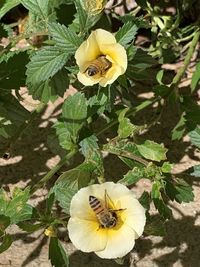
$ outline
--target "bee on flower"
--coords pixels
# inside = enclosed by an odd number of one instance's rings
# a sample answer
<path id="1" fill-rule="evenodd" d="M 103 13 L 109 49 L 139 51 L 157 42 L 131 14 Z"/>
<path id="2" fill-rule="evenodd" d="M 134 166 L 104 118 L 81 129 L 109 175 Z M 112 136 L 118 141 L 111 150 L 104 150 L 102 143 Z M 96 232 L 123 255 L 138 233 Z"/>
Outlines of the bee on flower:
<path id="1" fill-rule="evenodd" d="M 75 58 L 78 66 L 79 66 L 79 72 L 77 76 L 79 81 L 86 86 L 90 86 L 98 83 L 104 87 L 108 85 L 113 83 L 120 75 L 124 74 L 127 68 L 127 56 L 125 48 L 120 44 L 116 40 L 113 34 L 109 32 L 102 29 L 97 29 L 91 33 L 87 40 L 83 42 L 77 50 L 75 54 Z"/>
<path id="2" fill-rule="evenodd" d="M 134 193 L 122 184 L 116 184 L 112 182 L 108 182 L 101 184 L 95 184 L 81 189 L 73 196 L 70 207 L 70 217 L 68 224 L 68 228 L 69 236 L 72 242 L 77 248 L 84 252 L 95 252 L 100 258 L 116 258 L 125 256 L 129 252 L 131 251 L 135 243 L 135 239 L 142 235 L 145 223 L 146 222 L 145 211 L 143 207 L 135 197 Z"/>

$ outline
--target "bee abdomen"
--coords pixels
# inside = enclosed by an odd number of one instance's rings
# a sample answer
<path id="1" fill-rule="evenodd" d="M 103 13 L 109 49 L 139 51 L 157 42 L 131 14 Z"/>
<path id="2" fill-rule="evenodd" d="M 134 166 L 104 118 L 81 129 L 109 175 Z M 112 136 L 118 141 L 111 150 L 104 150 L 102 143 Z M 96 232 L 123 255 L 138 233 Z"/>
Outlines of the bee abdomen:
<path id="1" fill-rule="evenodd" d="M 93 196 L 89 196 L 89 202 L 90 206 L 96 214 L 98 214 L 102 212 L 103 210 L 103 208 L 100 201 L 95 197 Z"/>

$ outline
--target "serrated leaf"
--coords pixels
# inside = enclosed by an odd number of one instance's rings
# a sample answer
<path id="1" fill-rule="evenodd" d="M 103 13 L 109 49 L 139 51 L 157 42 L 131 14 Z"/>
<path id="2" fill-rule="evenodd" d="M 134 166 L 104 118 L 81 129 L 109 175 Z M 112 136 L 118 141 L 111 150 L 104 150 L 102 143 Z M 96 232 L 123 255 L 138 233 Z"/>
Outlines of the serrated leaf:
<path id="1" fill-rule="evenodd" d="M 200 148 L 200 128 L 198 125 L 195 129 L 195 130 L 192 131 L 188 133 L 188 134 L 190 138 L 191 143 L 199 148 Z"/>
<path id="2" fill-rule="evenodd" d="M 57 98 L 59 96 L 63 97 L 64 93 L 65 93 L 69 86 L 69 79 L 67 73 L 68 72 L 64 69 L 63 69 L 59 71 L 50 79 L 45 80 L 47 81 L 42 81 L 38 83 L 31 85 L 33 84 L 29 84 L 28 90 L 34 99 L 38 99 L 44 103 L 48 103 L 50 101 L 54 102 Z"/>
<path id="3" fill-rule="evenodd" d="M 97 142 L 98 140 L 96 136 L 94 135 L 92 135 L 88 137 L 83 139 L 80 143 L 80 150 L 81 152 L 84 156 L 86 161 L 88 162 L 92 162 L 96 170 L 96 174 L 97 172 L 98 176 L 103 175 L 103 161 L 101 152 Z"/>
<path id="4" fill-rule="evenodd" d="M 69 131 L 68 131 L 67 127 L 64 122 L 60 121 L 58 121 L 52 126 L 55 128 L 57 136 L 58 136 L 59 143 L 62 148 L 66 150 L 71 150 L 73 148 L 74 144 Z"/>
<path id="5" fill-rule="evenodd" d="M 118 119 L 119 121 L 118 134 L 120 138 L 124 138 L 124 139 L 128 137 L 134 133 L 137 129 L 137 127 L 130 122 L 130 119 L 125 117 L 125 115 L 128 110 L 127 108 L 123 110 L 122 110 L 119 115 Z"/>
<path id="6" fill-rule="evenodd" d="M 84 33 L 90 29 L 100 18 L 101 16 L 101 12 L 100 14 L 92 15 L 90 14 L 84 9 L 82 4 L 80 0 L 76 0 L 74 1 L 75 3 L 78 15 L 79 21 L 80 32 L 83 34 Z"/>
<path id="7" fill-rule="evenodd" d="M 63 173 L 59 178 L 52 189 L 51 188 L 51 193 L 54 192 L 55 194 L 55 199 L 58 200 L 59 204 L 67 214 L 69 214 L 70 204 L 71 200 L 73 196 L 78 190 L 80 188 L 84 185 L 88 184 L 91 178 L 92 173 L 94 170 L 89 168 L 88 170 L 88 165 L 83 164 L 71 170 L 70 170 Z"/>
<path id="8" fill-rule="evenodd" d="M 50 238 L 49 249 L 49 258 L 51 262 L 52 266 L 59 267 L 68 267 L 69 265 L 69 261 L 68 256 L 65 251 L 61 243 L 58 239 L 57 237 L 52 237 Z"/>
<path id="9" fill-rule="evenodd" d="M 134 167 L 132 170 L 128 171 L 128 173 L 124 175 L 123 179 L 119 180 L 118 182 L 123 184 L 127 186 L 134 184 L 141 179 L 144 178 L 144 168 Z"/>
<path id="10" fill-rule="evenodd" d="M 27 78 L 27 83 L 34 84 L 32 85 L 37 84 L 42 81 L 46 81 L 48 78 L 52 77 L 64 66 L 66 62 L 68 57 L 68 53 L 65 52 L 67 51 L 61 51 L 58 47 L 52 46 L 48 46 L 50 47 L 45 47 L 37 52 L 31 59 L 32 60 L 28 63 L 26 72 Z"/>
<path id="11" fill-rule="evenodd" d="M 194 166 L 193 167 L 193 171 L 190 175 L 197 177 L 200 177 L 200 165 L 196 165 Z"/>
<path id="12" fill-rule="evenodd" d="M 83 94 L 79 92 L 79 93 L 74 94 L 73 96 L 69 96 L 65 101 L 62 108 L 62 113 L 64 120 L 65 125 L 67 130 L 71 135 L 71 139 L 75 142 L 77 138 L 78 132 L 80 130 L 84 123 L 87 117 L 87 100 Z"/>
<path id="13" fill-rule="evenodd" d="M 131 63 L 132 63 L 135 68 L 142 69 L 150 68 L 152 66 L 156 64 L 158 64 L 156 60 L 150 55 L 149 56 L 148 52 L 142 49 L 138 48 L 133 59 Z"/>
<path id="14" fill-rule="evenodd" d="M 0 19 L 10 10 L 16 6 L 19 5 L 21 1 L 19 0 L 7 0 L 0 10 Z"/>
<path id="15" fill-rule="evenodd" d="M 192 76 L 191 87 L 191 91 L 192 93 L 195 89 L 200 79 L 200 62 L 198 62 L 196 66 L 195 72 L 194 72 Z"/>
<path id="16" fill-rule="evenodd" d="M 32 207 L 26 203 L 29 198 L 29 190 L 28 188 L 24 190 L 24 191 L 18 188 L 15 188 L 13 195 L 11 199 L 8 198 L 6 193 L 2 188 L 0 191 L 0 214 L 10 217 L 11 224 L 16 223 L 20 221 L 23 221 L 30 218 L 32 214 Z"/>
<path id="17" fill-rule="evenodd" d="M 115 37 L 117 41 L 117 42 L 124 46 L 131 42 L 134 39 L 138 29 L 136 25 L 131 22 L 128 22 L 122 26 L 116 34 Z"/>
<path id="18" fill-rule="evenodd" d="M 26 80 L 25 72 L 26 70 L 25 65 L 28 63 L 29 59 L 27 54 L 26 51 L 21 51 L 17 53 L 15 53 L 15 52 L 7 54 L 7 56 L 3 57 L 2 60 L 6 60 L 1 62 L 0 67 L 1 89 L 18 89 L 22 86 L 25 86 L 25 78 Z"/>
<path id="19" fill-rule="evenodd" d="M 192 191 L 193 191 L 192 187 L 183 180 L 179 179 L 175 180 L 171 180 L 167 179 L 166 182 L 165 190 L 167 195 L 172 201 L 176 200 L 179 203 L 186 202 L 186 203 L 191 201 L 194 199 L 194 195 Z"/>
<path id="20" fill-rule="evenodd" d="M 20 0 L 21 4 L 32 13 L 38 15 L 45 20 L 46 20 L 49 13 L 49 0 Z"/>
<path id="21" fill-rule="evenodd" d="M 56 46 L 62 49 L 62 50 L 66 50 L 67 53 L 74 53 L 80 45 L 82 43 L 82 39 L 74 32 L 70 29 L 65 26 L 58 23 L 49 23 L 49 29 L 50 33 L 52 36 L 54 41 L 56 42 Z"/>
<path id="22" fill-rule="evenodd" d="M 2 253 L 10 247 L 13 241 L 11 236 L 9 234 L 5 234 L 3 238 L 3 240 L 0 246 L 0 253 Z"/>
<path id="23" fill-rule="evenodd" d="M 153 141 L 147 140 L 142 144 L 141 145 L 137 145 L 137 147 L 141 155 L 145 158 L 151 160 L 161 162 L 159 161 L 164 160 L 166 159 L 166 155 L 167 149 L 161 144 L 159 144 Z"/>

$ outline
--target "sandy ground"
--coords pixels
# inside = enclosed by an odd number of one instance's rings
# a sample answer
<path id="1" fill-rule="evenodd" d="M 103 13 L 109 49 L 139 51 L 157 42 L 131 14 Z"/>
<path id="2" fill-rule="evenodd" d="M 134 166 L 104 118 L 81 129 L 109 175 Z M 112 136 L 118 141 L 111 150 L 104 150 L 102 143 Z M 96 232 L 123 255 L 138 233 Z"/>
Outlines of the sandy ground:
<path id="1" fill-rule="evenodd" d="M 194 188 L 195 199 L 193 203 L 179 205 L 175 203 L 171 203 L 173 210 L 173 218 L 166 223 L 167 233 L 166 237 L 152 237 L 154 236 L 142 237 L 136 241 L 136 245 L 130 255 L 125 258 L 124 267 L 172 267 L 196 267 L 200 266 L 200 251 L 199 247 L 200 243 L 200 187 L 199 189 L 200 180 L 196 178 L 190 181 Z M 23 187 L 31 182 L 40 180 L 48 170 L 58 163 L 59 157 L 54 155 L 48 148 L 46 143 L 47 135 L 52 124 L 59 112 L 59 105 L 64 100 L 60 99 L 53 104 L 49 104 L 47 109 L 43 113 L 41 118 L 36 119 L 26 132 L 16 144 L 9 160 L 0 159 L 0 180 L 2 185 L 6 186 L 11 190 L 16 186 Z M 9 266 L 16 267 L 24 266 L 29 267 L 50 267 L 51 265 L 48 259 L 48 239 L 41 231 L 27 235 L 16 226 L 12 226 L 9 231 L 13 236 L 14 241 L 11 247 L 7 251 L 0 255 L 0 266 L 5 267 Z M 199 162 L 200 154 L 195 147 L 191 147 L 186 136 L 182 143 L 178 142 L 171 142 L 170 137 L 165 135 L 167 125 L 170 121 L 170 118 L 161 126 L 158 132 L 155 126 L 154 133 L 155 141 L 164 142 L 171 152 L 169 156 L 174 163 L 175 161 L 174 173 L 180 173 Z M 116 267 L 120 265 L 114 261 L 100 259 L 92 253 L 86 254 L 76 250 L 63 233 L 63 244 L 70 255 L 70 267 Z M 124 166 L 122 163 L 117 164 L 111 156 L 106 160 L 105 167 L 108 169 L 106 174 L 111 180 L 123 174 Z M 139 196 L 144 189 L 148 190 L 151 186 L 147 180 L 141 180 L 133 190 Z M 45 199 L 46 189 L 40 189 L 36 193 L 31 201 L 33 205 L 40 203 Z"/>

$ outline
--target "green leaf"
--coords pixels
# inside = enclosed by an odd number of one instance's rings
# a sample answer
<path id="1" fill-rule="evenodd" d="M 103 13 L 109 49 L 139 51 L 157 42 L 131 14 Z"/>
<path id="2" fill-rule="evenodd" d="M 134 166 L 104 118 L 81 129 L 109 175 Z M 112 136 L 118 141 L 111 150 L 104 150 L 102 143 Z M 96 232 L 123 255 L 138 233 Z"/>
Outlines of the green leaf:
<path id="1" fill-rule="evenodd" d="M 200 177 L 200 165 L 196 165 L 194 166 L 193 167 L 193 171 L 190 175 L 197 177 Z"/>
<path id="2" fill-rule="evenodd" d="M 187 203 L 191 201 L 193 201 L 194 197 L 193 190 L 191 186 L 183 180 L 181 179 L 172 180 L 166 179 L 166 181 L 165 190 L 167 195 L 172 201 L 176 200 L 179 203 L 185 202 Z"/>
<path id="3" fill-rule="evenodd" d="M 0 214 L 0 231 L 4 231 L 10 224 L 10 217 L 6 216 L 2 214 L 1 216 Z"/>
<path id="4" fill-rule="evenodd" d="M 74 143 L 72 139 L 69 131 L 68 130 L 66 124 L 65 126 L 65 122 L 59 121 L 58 121 L 52 126 L 55 128 L 57 136 L 58 136 L 59 143 L 62 148 L 66 150 L 72 150 L 74 146 Z"/>
<path id="5" fill-rule="evenodd" d="M 56 46 L 70 54 L 70 53 L 72 54 L 75 52 L 82 42 L 82 38 L 81 38 L 74 32 L 70 29 L 65 26 L 58 23 L 49 23 L 49 29 L 51 36 L 52 34 L 53 39 L 56 43 Z"/>
<path id="6" fill-rule="evenodd" d="M 161 171 L 164 173 L 171 173 L 172 167 L 173 169 L 173 164 L 171 164 L 168 162 L 164 162 L 162 166 L 161 167 Z"/>
<path id="7" fill-rule="evenodd" d="M 134 39 L 138 29 L 136 25 L 131 22 L 128 22 L 122 26 L 118 31 L 115 36 L 115 37 L 117 41 L 118 42 L 122 45 L 124 46 L 131 42 Z"/>
<path id="8" fill-rule="evenodd" d="M 199 148 L 200 148 L 200 128 L 198 125 L 194 130 L 188 133 L 188 134 L 190 138 L 191 143 Z"/>
<path id="9" fill-rule="evenodd" d="M 125 115 L 128 110 L 128 108 L 126 108 L 120 112 L 118 119 L 119 121 L 118 134 L 120 138 L 124 138 L 124 139 L 130 136 L 131 134 L 132 136 L 134 132 L 137 131 L 137 127 L 131 123 L 129 118 L 125 118 Z"/>
<path id="10" fill-rule="evenodd" d="M 77 12 L 78 13 L 79 23 L 80 31 L 82 34 L 86 32 L 100 19 L 102 13 L 94 15 L 90 15 L 83 7 L 81 0 L 74 0 L 76 6 Z"/>
<path id="11" fill-rule="evenodd" d="M 51 214 L 53 205 L 55 200 L 55 194 L 54 193 L 50 193 L 47 199 L 46 204 L 46 214 L 49 215 Z"/>
<path id="12" fill-rule="evenodd" d="M 0 191 L 0 214 L 10 217 L 10 220 L 11 224 L 31 218 L 32 212 L 32 207 L 26 203 L 28 200 L 30 195 L 29 194 L 29 190 L 28 188 L 24 190 L 24 191 L 18 188 L 15 188 L 11 199 L 8 198 L 6 193 L 2 188 Z"/>
<path id="13" fill-rule="evenodd" d="M 143 192 L 143 193 L 138 200 L 139 200 L 140 204 L 147 210 L 151 209 L 150 208 L 150 203 L 151 201 L 149 193 L 146 191 Z"/>
<path id="14" fill-rule="evenodd" d="M 139 145 L 137 145 L 137 147 L 141 155 L 145 158 L 151 160 L 161 162 L 159 161 L 164 160 L 166 159 L 166 155 L 167 149 L 161 144 L 155 143 L 154 141 L 146 140 L 143 144 Z"/>
<path id="15" fill-rule="evenodd" d="M 26 70 L 27 79 L 27 83 L 34 84 L 32 85 L 37 84 L 42 81 L 46 81 L 48 78 L 52 77 L 64 66 L 66 62 L 68 57 L 68 53 L 65 51 L 60 50 L 58 47 L 48 46 L 49 47 L 45 47 L 37 52 L 31 59 L 27 66 L 27 72 Z"/>
<path id="16" fill-rule="evenodd" d="M 49 100 L 53 102 L 54 101 L 56 100 L 58 96 L 59 96 L 63 97 L 64 93 L 65 93 L 69 86 L 69 80 L 67 72 L 65 69 L 61 69 L 63 70 L 58 71 L 52 78 L 45 81 L 40 82 L 33 85 L 31 84 L 29 84 L 29 91 L 34 99 L 38 99 L 45 103 L 48 103 Z"/>
<path id="17" fill-rule="evenodd" d="M 9 234 L 5 234 L 3 238 L 3 240 L 0 246 L 0 253 L 2 253 L 10 247 L 13 241 L 11 236 Z"/>
<path id="18" fill-rule="evenodd" d="M 87 117 L 87 101 L 85 97 L 82 93 L 77 93 L 72 96 L 69 96 L 65 101 L 62 107 L 62 113 L 63 117 L 61 121 L 59 121 L 54 124 L 54 128 L 56 129 L 56 134 L 58 135 L 60 146 L 67 150 L 71 150 L 76 143 L 78 139 L 78 134 L 80 130 L 85 122 Z"/>
<path id="19" fill-rule="evenodd" d="M 139 69 L 145 69 L 150 67 L 156 64 L 158 64 L 156 60 L 150 55 L 149 56 L 148 52 L 139 48 L 136 52 L 134 57 L 131 63 L 133 64 L 133 66 Z"/>
<path id="20" fill-rule="evenodd" d="M 21 1 L 19 0 L 7 0 L 3 6 L 0 10 L 0 19 L 10 10 L 16 6 L 20 4 Z"/>
<path id="21" fill-rule="evenodd" d="M 191 91 L 192 93 L 195 89 L 200 79 L 200 62 L 198 62 L 196 66 L 196 69 L 192 76 L 191 87 Z"/>
<path id="22" fill-rule="evenodd" d="M 69 260 L 68 256 L 61 243 L 58 239 L 57 237 L 52 237 L 50 238 L 49 249 L 49 258 L 51 262 L 52 266 L 59 267 L 68 267 L 69 265 Z"/>
<path id="23" fill-rule="evenodd" d="M 144 178 L 144 168 L 140 167 L 134 167 L 132 170 L 128 171 L 128 173 L 124 175 L 123 179 L 119 180 L 118 182 L 123 184 L 127 186 L 134 184 L 141 179 Z"/>
<path id="24" fill-rule="evenodd" d="M 32 222 L 28 223 L 30 222 L 20 222 L 16 225 L 18 225 L 18 227 L 24 231 L 26 231 L 28 233 L 32 233 L 36 231 L 37 231 L 43 227 L 44 226 L 40 223 L 34 224 Z"/>
<path id="25" fill-rule="evenodd" d="M 182 113 L 182 114 L 179 121 L 178 122 L 174 128 L 173 127 L 172 134 L 172 138 L 173 142 L 175 140 L 180 140 L 183 136 L 185 132 L 185 124 L 186 120 L 185 117 L 185 113 Z"/>
<path id="26" fill-rule="evenodd" d="M 160 183 L 161 182 L 154 182 L 153 187 L 152 185 L 151 197 L 153 200 L 154 205 L 157 210 L 158 210 L 160 214 L 163 218 L 167 219 L 171 218 L 172 214 L 172 212 L 170 208 L 165 204 L 162 198 L 160 190 L 162 190 L 163 189 Z"/>
<path id="27" fill-rule="evenodd" d="M 5 61 L 1 62 L 0 67 L 0 73 L 1 89 L 18 89 L 22 86 L 25 86 L 25 78 L 26 80 L 25 72 L 26 70 L 25 65 L 28 63 L 29 59 L 27 54 L 25 50 L 20 52 L 16 53 L 13 52 L 12 57 L 11 55 L 2 59 L 5 59 Z"/>
<path id="28" fill-rule="evenodd" d="M 20 0 L 21 4 L 32 13 L 33 13 L 39 16 L 45 20 L 47 20 L 47 17 L 49 13 L 49 0 Z"/>
<path id="29" fill-rule="evenodd" d="M 92 178 L 92 175 L 94 171 L 95 166 L 91 164 L 85 163 L 82 164 L 75 168 L 65 172 L 61 175 L 50 192 L 54 192 L 55 194 L 55 199 L 60 202 L 59 203 L 59 204 L 68 215 L 69 213 L 70 203 L 73 196 L 81 187 L 88 185 Z"/>
<path id="30" fill-rule="evenodd" d="M 83 139 L 80 143 L 80 150 L 81 152 L 84 156 L 87 162 L 92 162 L 95 168 L 95 171 L 98 176 L 103 175 L 104 168 L 103 167 L 103 161 L 101 152 L 97 142 L 98 140 L 96 136 L 94 135 L 92 135 L 88 137 Z"/>
<path id="31" fill-rule="evenodd" d="M 79 92 L 71 96 L 69 96 L 65 101 L 62 108 L 62 113 L 64 120 L 65 125 L 67 130 L 70 134 L 73 141 L 76 142 L 77 136 L 79 131 L 82 127 L 86 120 L 87 116 L 87 100 L 83 94 Z"/>

